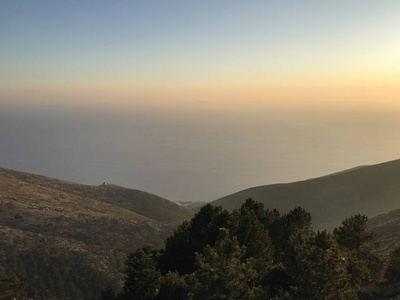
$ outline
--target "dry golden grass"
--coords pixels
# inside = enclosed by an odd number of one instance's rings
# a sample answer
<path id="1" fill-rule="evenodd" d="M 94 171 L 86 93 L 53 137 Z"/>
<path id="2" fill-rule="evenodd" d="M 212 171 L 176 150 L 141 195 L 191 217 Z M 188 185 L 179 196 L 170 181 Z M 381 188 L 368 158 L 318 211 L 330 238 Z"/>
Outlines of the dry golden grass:
<path id="1" fill-rule="evenodd" d="M 121 271 L 127 254 L 131 252 L 136 248 L 148 244 L 162 248 L 165 238 L 184 220 L 190 219 L 192 212 L 170 201 L 148 193 L 125 188 L 113 185 L 89 186 L 36 175 L 9 170 L 0 168 L 0 256 L 4 256 L 8 253 L 13 253 L 43 247 L 50 249 L 58 249 L 67 252 L 75 252 L 84 253 L 87 263 L 100 272 L 108 274 L 113 278 L 120 281 L 122 277 Z"/>

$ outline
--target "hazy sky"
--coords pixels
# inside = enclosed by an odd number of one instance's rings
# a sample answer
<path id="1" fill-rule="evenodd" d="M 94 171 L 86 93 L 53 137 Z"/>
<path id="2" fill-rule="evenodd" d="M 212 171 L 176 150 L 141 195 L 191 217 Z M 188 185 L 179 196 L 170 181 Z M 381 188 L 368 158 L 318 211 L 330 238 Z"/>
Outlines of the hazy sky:
<path id="1" fill-rule="evenodd" d="M 370 164 L 399 158 L 400 148 L 400 0 L 275 1 L 148 1 L 0 0 L 0 166 L 90 184 L 98 184 L 107 181 L 156 193 L 171 199 L 190 200 L 211 200 L 250 186 L 305 179 L 365 164 Z"/>
<path id="2" fill-rule="evenodd" d="M 357 89 L 373 88 L 380 98 L 393 99 L 400 82 L 400 1 L 395 1 L 183 1 L 32 1 L 0 0 L 0 91 L 4 97 L 34 98 L 52 101 L 61 96 L 82 101 L 99 101 L 99 95 L 114 96 L 112 100 L 128 102 L 180 100 L 197 95 L 201 98 L 212 96 L 221 100 L 233 101 L 232 94 L 240 102 L 253 97 L 266 101 L 276 95 L 276 89 L 308 88 L 298 96 L 298 90 L 286 91 L 285 99 L 305 100 L 315 87 L 332 89 L 346 87 Z M 352 95 L 353 100 L 369 98 Z"/>

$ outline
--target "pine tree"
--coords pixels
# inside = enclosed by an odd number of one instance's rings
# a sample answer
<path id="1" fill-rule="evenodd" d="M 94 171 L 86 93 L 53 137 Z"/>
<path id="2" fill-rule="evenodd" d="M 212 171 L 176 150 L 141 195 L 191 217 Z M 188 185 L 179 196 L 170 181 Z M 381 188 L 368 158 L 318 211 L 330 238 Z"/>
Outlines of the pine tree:
<path id="1" fill-rule="evenodd" d="M 231 217 L 232 221 L 232 234 L 236 236 L 240 244 L 246 246 L 246 251 L 243 257 L 245 259 L 253 258 L 257 260 L 257 269 L 260 274 L 272 265 L 274 250 L 268 231 L 261 221 L 263 220 L 265 213 L 263 206 L 258 206 L 257 203 L 250 199 L 248 199 L 242 206 L 240 209 L 233 212 Z"/>
<path id="2" fill-rule="evenodd" d="M 288 243 L 292 236 L 306 236 L 310 235 L 311 231 L 311 214 L 302 208 L 298 207 L 286 214 L 277 219 L 271 224 L 269 232 L 273 243 L 275 247 L 275 261 L 279 262 L 283 261 L 283 257 L 288 255 L 287 254 L 290 250 L 291 245 Z"/>
<path id="3" fill-rule="evenodd" d="M 123 298 L 126 300 L 147 300 L 154 299 L 158 293 L 160 285 L 160 279 L 161 275 L 159 270 L 157 269 L 155 260 L 157 253 L 152 247 L 145 247 L 135 251 L 135 252 L 129 255 L 127 260 L 125 274 L 126 274 L 125 283 L 123 290 Z"/>
<path id="4" fill-rule="evenodd" d="M 339 227 L 334 229 L 333 234 L 335 239 L 340 246 L 345 247 L 352 251 L 355 251 L 359 258 L 363 251 L 369 251 L 368 247 L 374 239 L 374 233 L 368 229 L 368 217 L 365 215 L 358 214 L 345 219 L 342 221 L 342 225 Z"/>
<path id="5" fill-rule="evenodd" d="M 296 299 L 357 299 L 357 291 L 350 286 L 349 281 L 350 276 L 347 271 L 347 263 L 334 239 L 325 231 L 321 231 L 310 237 L 291 238 L 291 243 L 293 243 L 295 260 L 287 266 L 289 272 L 292 276 L 295 285 L 291 287 L 292 293 Z"/>
<path id="6" fill-rule="evenodd" d="M 165 243 L 165 249 L 162 253 L 160 260 L 160 266 L 163 274 L 164 273 L 176 271 L 181 275 L 189 274 L 196 270 L 195 261 L 195 252 L 201 253 L 207 245 L 214 245 L 218 237 L 220 228 L 228 227 L 229 219 L 229 211 L 223 210 L 221 206 L 215 206 L 208 204 L 201 208 L 199 212 L 195 215 L 189 223 L 185 222 L 178 229 Z"/>
<path id="7" fill-rule="evenodd" d="M 162 277 L 161 282 L 160 290 L 156 298 L 162 300 L 184 300 L 188 299 L 188 296 L 190 292 L 188 285 L 185 279 L 188 277 L 181 276 L 176 272 L 169 272 L 164 276 Z"/>
<path id="8" fill-rule="evenodd" d="M 397 246 L 399 247 L 394 248 L 390 254 L 390 257 L 388 265 L 387 274 L 387 278 L 391 281 L 400 281 L 400 246 Z"/>
<path id="9" fill-rule="evenodd" d="M 199 269 L 193 274 L 199 283 L 198 287 L 193 290 L 193 295 L 194 299 L 264 299 L 265 296 L 261 287 L 256 285 L 257 273 L 254 268 L 253 262 L 250 260 L 245 263 L 241 262 L 246 250 L 245 246 L 240 247 L 236 237 L 230 238 L 228 229 L 221 229 L 220 237 L 214 247 L 207 246 L 203 253 L 196 256 Z"/>
<path id="10" fill-rule="evenodd" d="M 373 241 L 375 236 L 372 231 L 368 229 L 368 217 L 365 215 L 358 214 L 343 220 L 341 226 L 333 230 L 333 235 L 339 246 L 347 249 L 347 256 L 349 263 L 349 271 L 352 276 L 351 281 L 353 285 L 360 286 L 367 285 L 372 282 L 382 281 L 385 268 L 385 262 L 376 254 L 372 251 L 379 245 Z"/>

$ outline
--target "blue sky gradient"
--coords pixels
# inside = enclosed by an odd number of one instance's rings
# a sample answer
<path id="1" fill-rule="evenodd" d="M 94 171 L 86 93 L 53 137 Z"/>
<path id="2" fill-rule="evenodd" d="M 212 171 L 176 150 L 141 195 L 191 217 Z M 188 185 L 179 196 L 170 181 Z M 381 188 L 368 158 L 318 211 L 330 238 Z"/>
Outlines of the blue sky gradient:
<path id="1" fill-rule="evenodd" d="M 316 78 L 324 78 L 323 85 L 335 85 L 337 79 L 346 76 L 362 82 L 381 84 L 399 73 L 397 53 L 400 49 L 400 1 L 176 1 L 0 1 L 0 37 L 2 44 L 0 50 L 1 88 L 32 86 L 87 86 L 91 87 L 107 84 L 124 88 L 131 85 L 147 87 L 174 85 L 180 87 L 199 85 L 205 87 L 209 84 L 229 86 L 241 82 L 245 84 L 256 83 L 261 86 L 276 85 L 312 85 Z"/>

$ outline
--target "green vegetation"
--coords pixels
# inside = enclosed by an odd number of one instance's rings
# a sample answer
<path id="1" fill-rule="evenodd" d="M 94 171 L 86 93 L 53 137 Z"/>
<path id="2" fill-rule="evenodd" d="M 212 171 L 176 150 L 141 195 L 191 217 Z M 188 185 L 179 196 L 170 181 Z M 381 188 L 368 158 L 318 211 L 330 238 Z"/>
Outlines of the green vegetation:
<path id="1" fill-rule="evenodd" d="M 184 222 L 166 241 L 164 249 L 158 250 L 148 247 L 138 249 L 127 258 L 124 289 L 118 294 L 113 290 L 104 290 L 102 300 L 120 299 L 294 299 L 356 299 L 379 294 L 379 286 L 384 280 L 386 266 L 382 258 L 373 252 L 376 246 L 373 240 L 373 235 L 367 226 L 368 218 L 363 215 L 355 215 L 345 219 L 340 227 L 336 228 L 332 234 L 326 231 L 314 231 L 311 227 L 311 214 L 299 207 L 282 215 L 276 210 L 265 209 L 262 203 L 248 199 L 241 207 L 230 213 L 220 207 L 206 205 L 196 214 L 190 222 Z M 399 271 L 400 249 L 393 253 L 390 265 L 391 275 L 400 279 Z M 374 292 L 370 287 L 377 287 Z"/>
<path id="2" fill-rule="evenodd" d="M 42 246 L 37 249 L 30 249 L 17 253 L 7 252 L 7 258 L 3 263 L 7 272 L 19 278 L 19 289 L 23 290 L 29 297 L 49 299 L 51 298 L 64 299 L 96 299 L 100 290 L 107 284 L 111 284 L 115 287 L 117 283 L 108 275 L 97 271 L 87 260 L 87 256 L 83 253 L 77 252 L 70 252 L 47 248 L 46 246 Z"/>
<path id="3" fill-rule="evenodd" d="M 398 245 L 400 238 L 400 209 L 368 220 L 362 213 L 347 218 L 330 233 L 326 231 L 314 231 L 311 225 L 311 214 L 300 206 L 282 214 L 277 210 L 265 209 L 263 203 L 247 200 L 240 208 L 228 211 L 219 206 L 205 205 L 190 221 L 188 217 L 191 213 L 173 203 L 150 194 L 110 185 L 91 187 L 35 175 L 0 169 L 0 284 L 0 299 L 19 299 L 61 300 L 183 299 L 391 299 L 400 295 L 400 251 Z M 337 183 L 347 172 L 327 177 Z M 328 213 L 332 203 L 324 201 Z M 381 242 L 378 249 L 375 240 Z M 371 233 L 372 228 L 378 237 Z"/>

